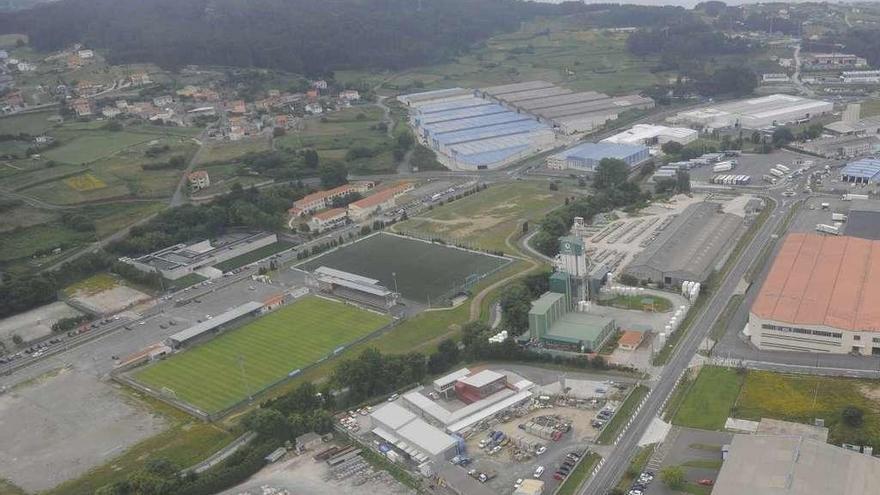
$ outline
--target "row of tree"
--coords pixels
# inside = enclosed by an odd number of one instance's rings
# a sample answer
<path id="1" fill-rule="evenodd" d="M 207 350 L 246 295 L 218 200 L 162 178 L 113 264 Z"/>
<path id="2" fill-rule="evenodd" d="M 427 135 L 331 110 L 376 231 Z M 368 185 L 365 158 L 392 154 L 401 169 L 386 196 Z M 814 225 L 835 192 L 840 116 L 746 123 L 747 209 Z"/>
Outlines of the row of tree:
<path id="1" fill-rule="evenodd" d="M 593 178 L 594 195 L 568 200 L 565 206 L 549 213 L 540 223 L 540 231 L 532 238 L 532 245 L 540 252 L 548 256 L 554 256 L 558 253 L 559 237 L 567 235 L 574 218 L 578 215 L 588 221 L 596 214 L 623 207 L 634 206 L 650 198 L 650 194 L 642 192 L 636 184 L 628 181 L 630 169 L 626 163 L 620 160 L 607 158 L 600 161 Z"/>

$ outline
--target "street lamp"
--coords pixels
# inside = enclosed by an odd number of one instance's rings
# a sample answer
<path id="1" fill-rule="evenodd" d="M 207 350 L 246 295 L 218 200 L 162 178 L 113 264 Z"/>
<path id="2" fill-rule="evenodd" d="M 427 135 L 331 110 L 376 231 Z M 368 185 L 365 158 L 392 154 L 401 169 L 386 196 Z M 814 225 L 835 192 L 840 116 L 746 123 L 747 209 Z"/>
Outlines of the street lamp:
<path id="1" fill-rule="evenodd" d="M 396 272 L 392 272 L 393 281 L 394 283 L 395 293 L 399 293 L 397 281 L 396 276 Z"/>

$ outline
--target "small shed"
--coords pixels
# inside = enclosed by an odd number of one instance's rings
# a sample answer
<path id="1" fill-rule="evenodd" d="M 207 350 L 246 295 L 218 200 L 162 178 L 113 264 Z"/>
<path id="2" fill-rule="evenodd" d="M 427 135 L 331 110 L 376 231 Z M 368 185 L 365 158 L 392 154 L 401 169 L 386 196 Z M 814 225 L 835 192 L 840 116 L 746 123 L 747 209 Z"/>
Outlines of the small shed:
<path id="1" fill-rule="evenodd" d="M 298 454 L 312 449 L 319 445 L 321 445 L 323 441 L 321 436 L 314 432 L 309 432 L 298 436 L 295 440 L 295 447 Z"/>
<path id="2" fill-rule="evenodd" d="M 643 332 L 632 330 L 624 330 L 618 342 L 618 346 L 621 350 L 632 351 L 639 347 L 643 340 L 645 335 Z"/>
<path id="3" fill-rule="evenodd" d="M 276 462 L 280 459 L 285 455 L 287 451 L 284 447 L 280 447 L 269 454 L 264 458 L 268 463 L 272 463 Z"/>

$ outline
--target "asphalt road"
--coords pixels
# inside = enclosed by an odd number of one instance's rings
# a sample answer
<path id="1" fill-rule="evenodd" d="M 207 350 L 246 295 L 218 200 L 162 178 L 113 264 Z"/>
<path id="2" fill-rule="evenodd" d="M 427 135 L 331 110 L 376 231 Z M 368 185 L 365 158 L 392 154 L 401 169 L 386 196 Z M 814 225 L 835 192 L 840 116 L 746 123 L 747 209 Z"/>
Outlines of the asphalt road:
<path id="1" fill-rule="evenodd" d="M 720 287 L 712 294 L 686 335 L 680 341 L 669 362 L 663 369 L 653 387 L 644 406 L 634 418 L 593 478 L 583 485 L 579 493 L 603 495 L 615 486 L 629 465 L 632 457 L 637 451 L 637 444 L 651 422 L 661 411 L 679 379 L 686 369 L 730 298 L 735 292 L 738 284 L 749 268 L 752 262 L 761 252 L 765 245 L 774 240 L 772 236 L 782 223 L 793 202 L 785 200 L 780 189 L 770 190 L 771 197 L 777 202 L 777 206 L 768 219 L 761 227 L 751 242 L 742 252 Z"/>

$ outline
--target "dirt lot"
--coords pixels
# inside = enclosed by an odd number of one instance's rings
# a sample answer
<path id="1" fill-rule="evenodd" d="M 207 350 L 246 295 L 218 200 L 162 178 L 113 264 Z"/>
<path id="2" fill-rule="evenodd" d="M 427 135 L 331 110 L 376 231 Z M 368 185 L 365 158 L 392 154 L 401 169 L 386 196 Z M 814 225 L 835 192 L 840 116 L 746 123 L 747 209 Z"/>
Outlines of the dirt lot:
<path id="1" fill-rule="evenodd" d="M 221 493 L 221 495 L 261 495 L 265 493 L 273 493 L 270 489 L 276 489 L 278 494 L 338 495 L 343 494 L 409 494 L 415 492 L 401 484 L 386 474 L 381 474 L 377 480 L 358 485 L 353 478 L 342 480 L 331 479 L 331 472 L 326 463 L 313 460 L 314 451 L 301 456 L 295 456 L 289 459 L 284 459 L 275 464 L 266 467 L 246 482 L 234 488 Z"/>
<path id="2" fill-rule="evenodd" d="M 92 294 L 86 291 L 78 292 L 71 300 L 100 314 L 112 314 L 144 301 L 149 300 L 151 296 L 135 289 L 122 285 L 118 286 Z"/>
<path id="3" fill-rule="evenodd" d="M 23 384 L 0 396 L 0 464 L 0 478 L 6 478 L 29 492 L 46 490 L 64 481 L 78 476 L 124 451 L 128 446 L 162 431 L 166 425 L 163 419 L 148 412 L 145 406 L 138 405 L 111 385 L 85 373 L 64 369 L 56 374 L 45 376 L 29 384 Z"/>
<path id="4" fill-rule="evenodd" d="M 26 342 L 35 340 L 51 334 L 51 327 L 58 319 L 79 316 L 80 312 L 64 303 L 59 301 L 4 319 L 0 323 L 0 341 L 6 344 L 7 348 L 11 349 L 13 335 L 20 335 Z"/>

